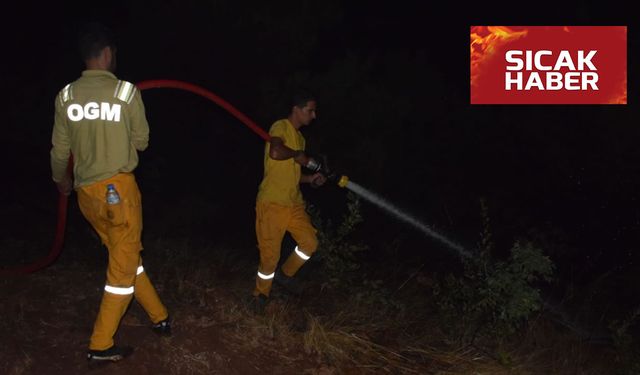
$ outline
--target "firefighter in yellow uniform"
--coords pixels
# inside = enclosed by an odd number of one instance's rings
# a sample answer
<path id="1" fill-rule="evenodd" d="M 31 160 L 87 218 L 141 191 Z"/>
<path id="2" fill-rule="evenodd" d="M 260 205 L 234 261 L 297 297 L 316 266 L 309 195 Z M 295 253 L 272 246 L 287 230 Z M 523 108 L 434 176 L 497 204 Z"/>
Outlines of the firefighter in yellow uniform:
<path id="1" fill-rule="evenodd" d="M 115 346 L 113 337 L 128 306 L 134 296 L 150 317 L 153 331 L 161 335 L 170 335 L 170 324 L 167 310 L 160 300 L 143 267 L 140 254 L 141 249 L 142 214 L 141 197 L 133 172 L 139 162 L 137 152 L 147 148 L 149 132 L 144 106 L 139 92 L 133 84 L 118 79 L 114 76 L 116 51 L 113 35 L 110 30 L 100 24 L 89 24 L 80 35 L 79 47 L 86 66 L 80 78 L 64 87 L 55 99 L 55 118 L 52 138 L 51 163 L 53 179 L 61 193 L 68 195 L 73 187 L 77 191 L 79 207 L 108 249 L 109 255 L 104 292 L 89 344 L 88 359 L 93 362 L 120 360 L 132 352 L 133 348 Z M 120 198 L 119 203 L 109 205 L 105 199 L 108 185 L 114 186 Z M 73 182 L 67 171 L 67 163 L 73 155 Z"/>
<path id="2" fill-rule="evenodd" d="M 293 282 L 292 278 L 300 268 L 312 255 L 317 249 L 318 243 L 316 232 L 305 209 L 305 205 L 300 188 L 300 183 L 311 183 L 317 186 L 324 184 L 326 179 L 321 173 L 303 174 L 301 170 L 302 165 L 313 171 L 319 169 L 317 161 L 305 154 L 305 140 L 300 131 L 302 127 L 310 124 L 316 118 L 316 101 L 310 93 L 300 92 L 293 96 L 292 108 L 288 117 L 275 122 L 270 129 L 270 141 L 266 144 L 264 156 L 264 176 L 257 195 L 256 212 L 256 232 L 260 257 L 260 261 L 256 278 L 256 284 L 253 294 L 255 307 L 262 311 L 267 302 L 274 279 L 285 287 Z M 276 271 L 280 255 L 282 241 L 287 230 L 298 244 L 282 266 L 280 271 Z"/>

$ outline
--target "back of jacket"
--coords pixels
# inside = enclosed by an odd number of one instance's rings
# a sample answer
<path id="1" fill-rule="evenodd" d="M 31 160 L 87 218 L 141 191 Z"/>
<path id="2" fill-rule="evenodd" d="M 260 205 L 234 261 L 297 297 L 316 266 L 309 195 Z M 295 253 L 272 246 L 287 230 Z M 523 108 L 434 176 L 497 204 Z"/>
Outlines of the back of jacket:
<path id="1" fill-rule="evenodd" d="M 131 83 L 117 79 L 111 72 L 100 70 L 85 70 L 79 79 L 63 88 L 55 99 L 55 120 L 52 138 L 51 163 L 53 180 L 58 183 L 64 176 L 70 154 L 73 153 L 74 169 L 74 187 L 85 186 L 111 177 L 121 172 L 132 172 L 138 164 L 137 151 L 145 150 L 148 144 L 149 128 L 145 114 L 144 106 L 137 88 Z"/>

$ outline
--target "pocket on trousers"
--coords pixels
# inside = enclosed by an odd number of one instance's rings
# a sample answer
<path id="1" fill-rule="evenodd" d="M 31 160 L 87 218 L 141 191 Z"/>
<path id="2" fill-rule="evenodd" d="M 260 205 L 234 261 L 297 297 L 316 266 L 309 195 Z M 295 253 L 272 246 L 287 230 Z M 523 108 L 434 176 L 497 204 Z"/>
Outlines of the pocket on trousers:
<path id="1" fill-rule="evenodd" d="M 109 221 L 111 225 L 117 226 L 118 225 L 122 225 L 125 221 L 125 215 L 124 211 L 123 202 L 112 205 L 107 204 L 103 206 L 105 210 L 105 213 L 104 217 Z"/>

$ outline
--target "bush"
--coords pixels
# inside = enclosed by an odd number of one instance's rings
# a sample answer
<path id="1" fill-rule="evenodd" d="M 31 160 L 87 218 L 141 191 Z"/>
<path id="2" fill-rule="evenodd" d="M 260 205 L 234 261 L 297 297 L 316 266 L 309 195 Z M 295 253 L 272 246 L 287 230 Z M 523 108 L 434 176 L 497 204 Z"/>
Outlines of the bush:
<path id="1" fill-rule="evenodd" d="M 434 290 L 438 305 L 444 314 L 447 326 L 458 339 L 473 342 L 478 336 L 501 340 L 514 333 L 530 316 L 534 312 L 540 309 L 542 300 L 536 283 L 542 280 L 549 281 L 553 272 L 553 264 L 549 258 L 543 255 L 541 250 L 529 242 L 516 241 L 511 249 L 509 258 L 505 261 L 493 259 L 491 255 L 493 246 L 486 207 L 482 204 L 484 226 L 478 251 L 474 257 L 465 260 L 463 275 L 459 276 L 449 275 L 437 284 Z"/>
<path id="2" fill-rule="evenodd" d="M 640 316 L 640 306 L 639 306 L 625 318 L 621 320 L 615 320 L 610 323 L 609 327 L 612 332 L 612 336 L 618 355 L 616 360 L 617 370 L 617 374 L 625 375 L 630 374 L 640 374 L 640 349 L 635 341 L 630 329 Z"/>
<path id="3" fill-rule="evenodd" d="M 357 253 L 367 250 L 369 247 L 363 244 L 350 242 L 350 238 L 355 230 L 358 224 L 363 221 L 360 209 L 360 199 L 353 193 L 348 191 L 347 212 L 343 215 L 341 223 L 336 227 L 330 219 L 323 220 L 318 209 L 314 206 L 309 205 L 308 210 L 314 225 L 318 231 L 319 248 L 322 250 L 318 252 L 318 259 L 323 260 L 323 265 L 329 275 L 330 281 L 334 285 L 341 282 L 347 281 L 354 270 L 359 269 L 359 263 L 356 258 Z"/>

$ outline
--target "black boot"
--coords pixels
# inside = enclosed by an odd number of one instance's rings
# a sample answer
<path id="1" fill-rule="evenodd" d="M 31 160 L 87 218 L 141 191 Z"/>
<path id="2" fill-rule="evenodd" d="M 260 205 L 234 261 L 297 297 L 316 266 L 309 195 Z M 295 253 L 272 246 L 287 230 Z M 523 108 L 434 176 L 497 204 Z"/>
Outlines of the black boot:
<path id="1" fill-rule="evenodd" d="M 281 287 L 286 291 L 291 294 L 297 296 L 302 294 L 302 287 L 299 281 L 293 277 L 289 277 L 282 272 L 277 272 L 274 278 L 274 282 Z"/>
<path id="2" fill-rule="evenodd" d="M 90 370 L 92 369 L 105 364 L 119 361 L 129 356 L 133 353 L 133 348 L 126 346 L 121 347 L 117 346 L 113 346 L 109 348 L 104 350 L 89 350 L 87 353 L 87 358 Z"/>
<path id="3" fill-rule="evenodd" d="M 167 318 L 159 322 L 152 325 L 152 331 L 158 335 L 161 336 L 165 337 L 169 337 L 172 335 L 170 317 L 167 317 Z"/>

